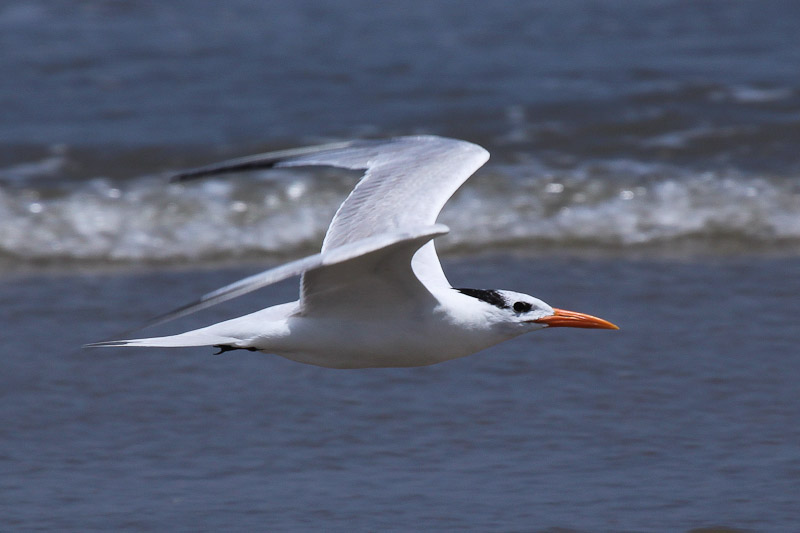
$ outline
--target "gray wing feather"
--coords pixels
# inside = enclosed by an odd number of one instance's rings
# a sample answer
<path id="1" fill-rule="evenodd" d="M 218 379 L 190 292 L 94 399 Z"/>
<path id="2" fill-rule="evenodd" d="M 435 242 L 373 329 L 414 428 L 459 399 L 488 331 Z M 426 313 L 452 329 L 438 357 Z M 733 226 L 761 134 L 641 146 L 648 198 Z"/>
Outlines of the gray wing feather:
<path id="1" fill-rule="evenodd" d="M 365 169 L 366 173 L 337 211 L 328 229 L 322 247 L 323 252 L 378 234 L 397 231 L 410 227 L 434 224 L 442 208 L 452 195 L 489 157 L 488 152 L 480 146 L 464 141 L 433 136 L 415 136 L 384 140 L 364 140 L 330 144 L 263 154 L 234 160 L 177 174 L 173 179 L 183 180 L 235 171 L 281 167 L 310 166 L 322 165 L 353 169 Z M 431 285 L 448 285 L 432 242 L 425 245 L 415 256 L 412 262 L 413 271 L 423 283 Z M 301 294 L 314 290 L 303 279 Z"/>
<path id="2" fill-rule="evenodd" d="M 337 211 L 329 227 L 322 247 L 323 251 L 373 235 L 415 226 L 434 224 L 439 213 L 449 198 L 489 157 L 488 152 L 480 146 L 464 141 L 433 136 L 414 136 L 383 140 L 361 140 L 274 152 L 242 158 L 185 171 L 174 175 L 173 180 L 180 181 L 230 172 L 281 167 L 328 166 L 367 171 L 363 177 Z"/>
<path id="3" fill-rule="evenodd" d="M 412 244 L 416 241 L 420 247 L 433 238 L 444 234 L 449 231 L 445 225 L 437 224 L 432 226 L 412 228 L 405 231 L 376 235 L 350 243 L 329 251 L 302 258 L 248 277 L 203 295 L 196 301 L 159 316 L 144 324 L 141 328 L 157 325 L 188 315 L 292 277 L 361 259 L 374 254 L 385 255 L 390 254 L 401 245 Z M 359 278 L 352 278 L 340 282 L 358 284 Z"/>
<path id="4" fill-rule="evenodd" d="M 455 191 L 488 159 L 489 155 L 485 149 L 469 142 L 432 136 L 399 137 L 386 141 L 358 141 L 338 149 L 326 150 L 283 161 L 275 165 L 283 167 L 311 165 L 326 165 L 354 169 L 366 169 L 366 173 L 337 211 L 326 234 L 322 249 L 327 250 L 375 234 L 416 226 L 434 224 L 442 208 Z"/>
<path id="5" fill-rule="evenodd" d="M 365 141 L 342 148 L 308 155 L 284 162 L 279 166 L 322 165 L 340 166 L 352 169 L 366 168 L 366 173 L 337 211 L 327 231 L 322 247 L 323 252 L 377 233 L 394 231 L 407 227 L 434 224 L 443 207 L 452 195 L 490 156 L 484 148 L 468 142 L 431 136 L 398 137 L 388 141 Z M 437 257 L 433 242 L 428 242 L 413 258 L 411 266 L 418 279 L 427 286 L 450 286 Z M 314 291 L 313 280 L 304 276 L 301 285 L 301 297 Z"/>

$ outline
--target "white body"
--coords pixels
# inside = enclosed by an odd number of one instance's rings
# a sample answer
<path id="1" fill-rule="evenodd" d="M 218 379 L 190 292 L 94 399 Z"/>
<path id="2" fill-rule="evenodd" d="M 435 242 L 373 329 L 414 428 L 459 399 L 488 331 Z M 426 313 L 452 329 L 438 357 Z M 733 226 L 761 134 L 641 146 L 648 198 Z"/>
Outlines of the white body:
<path id="1" fill-rule="evenodd" d="M 471 354 L 529 331 L 546 327 L 542 324 L 497 322 L 486 320 L 487 312 L 492 313 L 491 305 L 449 288 L 450 293 L 441 294 L 439 299 L 432 299 L 414 309 L 405 309 L 400 313 L 387 309 L 350 307 L 349 312 L 304 316 L 299 301 L 282 304 L 247 315 L 179 335 L 142 340 L 141 346 L 182 346 L 223 345 L 240 348 L 254 348 L 262 352 L 276 354 L 297 362 L 332 368 L 404 367 L 431 365 Z"/>

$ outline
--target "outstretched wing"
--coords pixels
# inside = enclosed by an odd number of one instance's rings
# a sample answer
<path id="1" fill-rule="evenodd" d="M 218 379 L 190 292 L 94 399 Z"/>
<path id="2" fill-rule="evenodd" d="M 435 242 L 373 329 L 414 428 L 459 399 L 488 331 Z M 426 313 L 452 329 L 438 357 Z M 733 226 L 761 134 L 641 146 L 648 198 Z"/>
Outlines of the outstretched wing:
<path id="1" fill-rule="evenodd" d="M 299 259 L 248 277 L 206 294 L 195 301 L 153 319 L 138 329 L 164 323 L 202 310 L 261 288 L 295 276 L 314 273 L 326 280 L 323 288 L 309 295 L 310 302 L 316 300 L 318 309 L 326 307 L 326 303 L 347 300 L 345 294 L 354 294 L 361 298 L 380 292 L 383 299 L 380 304 L 390 306 L 402 300 L 421 300 L 430 296 L 414 277 L 408 266 L 412 256 L 419 248 L 432 239 L 449 231 L 445 225 L 437 224 L 431 226 L 412 228 L 405 231 L 375 235 L 339 246 L 335 249 Z M 387 268 L 391 270 L 391 279 L 387 280 L 383 274 Z"/>
<path id="2" fill-rule="evenodd" d="M 366 170 L 365 174 L 336 213 L 326 234 L 322 248 L 323 253 L 352 242 L 380 234 L 401 231 L 406 228 L 432 225 L 448 199 L 489 157 L 488 151 L 479 146 L 463 141 L 432 136 L 416 136 L 384 140 L 364 140 L 268 153 L 230 161 L 181 173 L 174 178 L 181 180 L 235 171 L 265 168 L 321 165 Z M 412 267 L 415 274 L 426 285 L 449 285 L 441 267 L 432 242 L 428 242 L 413 258 Z M 301 297 L 316 291 L 314 284 L 319 282 L 312 273 L 303 277 Z"/>

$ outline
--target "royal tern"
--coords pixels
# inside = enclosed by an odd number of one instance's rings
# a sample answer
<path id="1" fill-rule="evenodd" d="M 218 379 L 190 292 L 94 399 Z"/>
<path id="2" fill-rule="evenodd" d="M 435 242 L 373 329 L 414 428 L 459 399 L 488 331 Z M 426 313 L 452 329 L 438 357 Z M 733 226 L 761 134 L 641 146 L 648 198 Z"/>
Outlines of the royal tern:
<path id="1" fill-rule="evenodd" d="M 177 318 L 294 276 L 300 276 L 299 300 L 278 305 L 236 318 L 172 336 L 100 342 L 86 346 L 134 346 L 167 347 L 214 346 L 222 352 L 239 349 L 277 354 L 294 361 L 332 368 L 403 367 L 430 365 L 471 354 L 519 335 L 548 327 L 619 329 L 610 322 L 585 314 L 557 309 L 532 296 L 507 290 L 453 288 L 445 278 L 432 241 L 450 230 L 435 220 L 450 196 L 490 157 L 486 149 L 469 142 L 432 136 L 416 136 L 382 140 L 360 140 L 261 154 L 183 172 L 174 177 L 179 181 L 242 170 L 320 165 L 363 170 L 365 174 L 335 214 L 324 239 L 320 253 L 273 268 L 208 293 L 195 302 L 154 319 L 148 326 Z"/>

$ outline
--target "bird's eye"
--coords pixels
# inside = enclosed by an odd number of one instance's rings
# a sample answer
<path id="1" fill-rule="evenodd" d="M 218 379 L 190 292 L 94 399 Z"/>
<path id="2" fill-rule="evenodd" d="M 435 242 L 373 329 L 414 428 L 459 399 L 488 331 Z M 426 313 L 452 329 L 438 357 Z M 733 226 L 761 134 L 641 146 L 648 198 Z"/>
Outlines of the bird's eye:
<path id="1" fill-rule="evenodd" d="M 531 310 L 532 306 L 530 303 L 526 302 L 518 301 L 513 304 L 513 308 L 515 312 L 520 313 L 527 312 Z"/>

